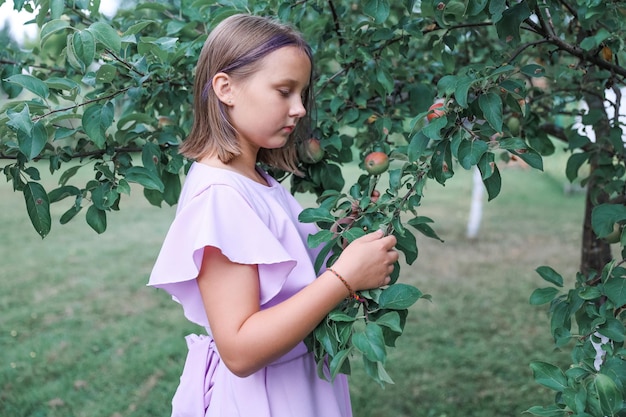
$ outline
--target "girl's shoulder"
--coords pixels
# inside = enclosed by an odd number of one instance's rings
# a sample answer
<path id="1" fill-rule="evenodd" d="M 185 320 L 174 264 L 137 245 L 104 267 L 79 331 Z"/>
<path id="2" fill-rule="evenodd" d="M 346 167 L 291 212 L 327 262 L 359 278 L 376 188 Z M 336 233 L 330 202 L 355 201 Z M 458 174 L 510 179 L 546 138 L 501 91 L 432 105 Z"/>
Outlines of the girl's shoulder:
<path id="1" fill-rule="evenodd" d="M 179 205 L 183 205 L 187 202 L 201 195 L 209 190 L 219 193 L 221 189 L 235 190 L 243 196 L 254 196 L 255 199 L 262 198 L 273 198 L 277 192 L 281 194 L 286 191 L 282 185 L 264 171 L 260 171 L 263 176 L 267 181 L 267 185 L 261 184 L 237 172 L 211 166 L 195 162 L 192 165 L 185 179 L 183 189 L 179 201 Z"/>

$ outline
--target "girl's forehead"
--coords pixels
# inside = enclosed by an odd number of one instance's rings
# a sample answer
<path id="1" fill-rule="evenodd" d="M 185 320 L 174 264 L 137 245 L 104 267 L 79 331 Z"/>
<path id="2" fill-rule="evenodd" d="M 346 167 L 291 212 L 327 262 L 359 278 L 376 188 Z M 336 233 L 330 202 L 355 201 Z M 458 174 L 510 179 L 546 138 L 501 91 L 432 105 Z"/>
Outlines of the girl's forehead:
<path id="1" fill-rule="evenodd" d="M 311 62 L 308 54 L 301 49 L 295 46 L 286 46 L 273 51 L 267 55 L 261 60 L 260 71 L 273 78 L 284 78 L 307 83 L 309 82 L 311 70 Z"/>

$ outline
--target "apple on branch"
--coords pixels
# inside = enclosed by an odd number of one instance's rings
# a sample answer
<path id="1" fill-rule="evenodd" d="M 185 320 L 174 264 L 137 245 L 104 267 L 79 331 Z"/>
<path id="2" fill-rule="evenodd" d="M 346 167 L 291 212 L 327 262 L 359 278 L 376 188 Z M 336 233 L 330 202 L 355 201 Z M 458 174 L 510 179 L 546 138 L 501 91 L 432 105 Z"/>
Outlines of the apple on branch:
<path id="1" fill-rule="evenodd" d="M 321 146 L 319 139 L 313 137 L 304 140 L 298 144 L 297 150 L 300 161 L 310 164 L 314 164 L 322 160 L 324 156 L 324 150 Z"/>
<path id="2" fill-rule="evenodd" d="M 365 158 L 364 161 L 365 170 L 371 175 L 379 175 L 383 173 L 388 169 L 389 165 L 389 159 L 386 153 L 379 151 L 370 152 Z"/>
<path id="3" fill-rule="evenodd" d="M 443 101 L 437 101 L 429 107 L 428 111 L 429 111 L 426 117 L 429 122 L 436 118 L 438 118 L 446 114 Z"/>

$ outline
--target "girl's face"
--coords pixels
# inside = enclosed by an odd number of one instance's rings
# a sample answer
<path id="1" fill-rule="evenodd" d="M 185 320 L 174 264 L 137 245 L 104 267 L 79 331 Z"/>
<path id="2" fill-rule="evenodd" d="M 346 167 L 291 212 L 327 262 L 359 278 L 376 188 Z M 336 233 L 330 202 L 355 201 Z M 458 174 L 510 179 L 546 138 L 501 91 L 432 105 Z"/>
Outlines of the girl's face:
<path id="1" fill-rule="evenodd" d="M 272 52 L 262 59 L 258 71 L 244 80 L 232 82 L 232 101 L 229 105 L 229 111 L 230 119 L 238 134 L 238 139 L 243 152 L 258 152 L 259 148 L 274 149 L 285 145 L 296 124 L 307 113 L 302 101 L 303 93 L 308 86 L 311 70 L 311 64 L 307 55 L 297 47 L 287 46 Z"/>

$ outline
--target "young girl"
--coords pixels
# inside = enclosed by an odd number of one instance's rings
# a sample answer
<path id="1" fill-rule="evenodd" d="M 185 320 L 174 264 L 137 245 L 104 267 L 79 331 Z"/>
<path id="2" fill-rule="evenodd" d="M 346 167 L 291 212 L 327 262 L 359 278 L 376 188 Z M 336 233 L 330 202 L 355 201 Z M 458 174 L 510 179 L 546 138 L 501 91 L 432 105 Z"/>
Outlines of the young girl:
<path id="1" fill-rule="evenodd" d="M 307 112 L 311 98 L 312 52 L 299 33 L 289 27 L 268 19 L 246 15 L 235 15 L 223 21 L 212 31 L 201 53 L 196 72 L 193 129 L 181 148 L 183 154 L 194 161 L 186 178 L 175 217 L 154 267 L 149 284 L 167 291 L 181 304 L 187 319 L 206 328 L 207 335 L 187 336 L 189 351 L 179 386 L 172 401 L 174 417 L 339 417 L 352 416 L 346 376 L 341 374 L 332 383 L 318 377 L 314 359 L 302 341 L 333 308 L 352 292 L 386 285 L 398 257 L 393 236 L 384 237 L 380 231 L 368 234 L 348 245 L 333 266 L 316 278 L 313 263 L 316 254 L 307 247 L 306 236 L 316 232 L 315 227 L 297 221 L 301 208 L 287 190 L 260 168 L 259 162 L 297 173 L 295 145 L 298 135 L 309 131 Z"/>

